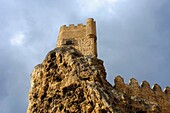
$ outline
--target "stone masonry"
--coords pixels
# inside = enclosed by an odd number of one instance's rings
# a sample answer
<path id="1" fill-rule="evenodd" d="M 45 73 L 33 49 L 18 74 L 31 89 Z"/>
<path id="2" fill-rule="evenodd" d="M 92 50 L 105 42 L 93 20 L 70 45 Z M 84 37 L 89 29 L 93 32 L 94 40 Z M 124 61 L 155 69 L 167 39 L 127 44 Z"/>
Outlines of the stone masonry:
<path id="1" fill-rule="evenodd" d="M 71 46 L 78 50 L 82 55 L 93 55 L 97 57 L 97 46 L 96 39 L 97 41 L 96 32 L 96 22 L 91 18 L 90 18 L 86 20 L 86 25 L 80 24 L 79 24 L 76 26 L 72 24 L 68 25 L 70 26 L 68 27 L 65 25 L 64 25 L 60 27 L 60 31 L 58 37 L 58 39 L 56 47 L 69 46 Z"/>
<path id="2" fill-rule="evenodd" d="M 130 80 L 129 84 L 125 84 L 123 78 L 118 75 L 115 79 L 115 85 L 112 86 L 106 79 L 106 74 L 105 69 L 103 65 L 103 61 L 95 57 L 89 56 L 84 56 L 80 54 L 77 50 L 72 47 L 59 47 L 49 52 L 43 62 L 35 67 L 31 75 L 31 86 L 29 94 L 29 103 L 27 113 L 169 113 L 170 109 L 170 89 L 168 86 L 163 93 L 159 85 L 155 84 L 152 90 L 148 82 L 144 81 L 141 86 L 138 85 L 138 81 L 133 78 Z"/>
<path id="3" fill-rule="evenodd" d="M 129 84 L 125 84 L 123 79 L 121 76 L 117 76 L 114 80 L 114 85 L 111 85 L 106 79 L 106 75 L 105 68 L 103 65 L 103 61 L 97 58 L 96 30 L 96 26 L 95 22 L 92 18 L 88 18 L 85 25 L 79 23 L 77 26 L 71 25 L 67 28 L 65 25 L 61 27 L 58 38 L 57 47 L 48 53 L 42 63 L 37 65 L 33 70 L 31 76 L 31 86 L 29 94 L 29 103 L 27 113 L 170 113 L 170 88 L 167 86 L 163 92 L 160 86 L 156 83 L 151 89 L 149 84 L 147 81 L 143 81 L 141 85 L 138 85 L 138 81 L 134 78 L 130 79 Z"/>

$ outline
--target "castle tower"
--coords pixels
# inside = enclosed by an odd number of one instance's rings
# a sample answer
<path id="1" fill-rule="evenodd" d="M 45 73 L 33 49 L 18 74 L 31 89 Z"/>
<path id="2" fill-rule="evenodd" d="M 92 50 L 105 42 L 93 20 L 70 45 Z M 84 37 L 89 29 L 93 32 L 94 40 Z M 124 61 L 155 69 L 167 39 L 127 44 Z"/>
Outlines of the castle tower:
<path id="1" fill-rule="evenodd" d="M 97 44 L 96 39 L 97 41 L 96 32 L 96 23 L 93 18 L 90 18 L 86 20 L 86 25 L 80 24 L 79 24 L 76 26 L 72 24 L 71 24 L 68 26 L 64 25 L 60 27 L 60 31 L 58 37 L 58 39 L 56 47 L 69 46 L 71 46 L 78 50 L 78 51 L 82 53 L 82 55 L 92 55 L 97 57 Z"/>

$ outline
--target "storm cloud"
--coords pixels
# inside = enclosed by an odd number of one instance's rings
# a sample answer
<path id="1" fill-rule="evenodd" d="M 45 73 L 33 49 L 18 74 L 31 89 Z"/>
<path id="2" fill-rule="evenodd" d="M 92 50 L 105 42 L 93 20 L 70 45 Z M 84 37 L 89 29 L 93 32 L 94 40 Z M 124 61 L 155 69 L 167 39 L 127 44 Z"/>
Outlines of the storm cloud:
<path id="1" fill-rule="evenodd" d="M 170 85 L 170 43 L 170 26 L 169 22 L 170 18 L 170 0 L 92 0 L 94 1 L 86 0 L 76 0 L 72 1 L 68 0 L 12 0 L 0 0 L 0 53 L 0 99 L 0 113 L 22 113 L 26 112 L 28 101 L 28 93 L 30 86 L 30 74 L 34 66 L 42 62 L 48 52 L 55 47 L 60 26 L 64 24 L 68 25 L 71 24 L 85 23 L 86 18 L 94 18 L 97 22 L 97 29 L 98 55 L 100 59 L 104 60 L 104 64 L 107 72 L 107 80 L 113 85 L 113 80 L 116 75 L 120 75 L 125 79 L 126 84 L 131 77 L 138 79 L 139 83 L 146 79 L 152 86 L 155 83 L 161 84 L 162 89 Z"/>

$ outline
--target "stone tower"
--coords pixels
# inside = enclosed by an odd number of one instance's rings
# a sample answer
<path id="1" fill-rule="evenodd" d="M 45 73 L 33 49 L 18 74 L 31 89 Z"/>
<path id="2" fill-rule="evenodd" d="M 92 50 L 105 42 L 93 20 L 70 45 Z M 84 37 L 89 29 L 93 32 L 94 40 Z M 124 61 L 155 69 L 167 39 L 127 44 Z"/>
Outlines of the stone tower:
<path id="1" fill-rule="evenodd" d="M 96 23 L 93 18 L 90 18 L 86 20 L 86 25 L 80 24 L 79 24 L 76 26 L 72 24 L 71 24 L 68 26 L 64 25 L 60 27 L 60 30 L 56 47 L 69 46 L 71 46 L 78 50 L 81 54 L 85 56 L 90 55 L 97 57 L 97 46 L 96 39 L 97 41 L 96 32 Z"/>
<path id="2" fill-rule="evenodd" d="M 129 84 L 124 83 L 124 79 L 120 76 L 117 76 L 114 81 L 115 85 L 113 87 L 106 79 L 106 73 L 103 61 L 97 58 L 96 39 L 96 32 L 95 21 L 92 19 L 87 19 L 86 25 L 78 24 L 77 26 L 71 25 L 69 27 L 63 26 L 61 27 L 56 48 L 50 51 L 46 56 L 42 63 L 37 65 L 32 72 L 31 77 L 31 85 L 29 95 L 29 103 L 27 113 L 170 113 L 170 87 L 166 87 L 163 93 L 161 88 L 157 83 L 150 89 L 150 85 L 147 81 L 143 81 L 141 85 L 139 85 L 137 79 L 131 78 Z M 80 53 L 81 51 L 82 55 Z"/>

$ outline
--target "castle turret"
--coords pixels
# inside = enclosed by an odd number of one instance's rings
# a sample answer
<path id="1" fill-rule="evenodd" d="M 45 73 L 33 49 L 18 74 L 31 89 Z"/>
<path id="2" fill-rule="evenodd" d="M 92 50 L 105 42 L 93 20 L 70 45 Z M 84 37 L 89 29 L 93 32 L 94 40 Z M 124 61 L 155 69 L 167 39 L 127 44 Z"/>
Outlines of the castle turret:
<path id="1" fill-rule="evenodd" d="M 92 35 L 96 36 L 96 23 L 93 18 L 90 18 L 86 20 L 86 33 L 87 37 L 88 35 Z"/>

